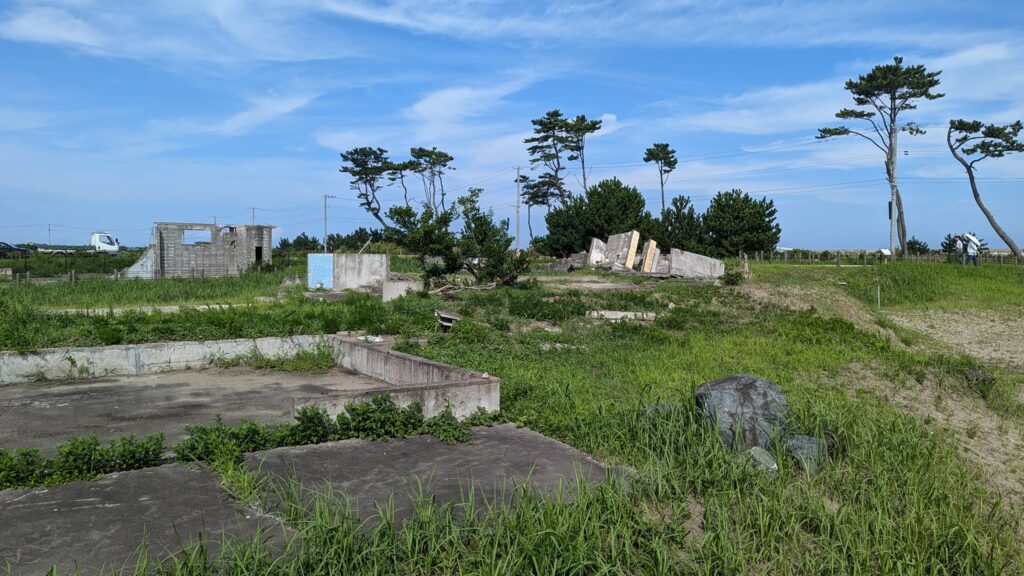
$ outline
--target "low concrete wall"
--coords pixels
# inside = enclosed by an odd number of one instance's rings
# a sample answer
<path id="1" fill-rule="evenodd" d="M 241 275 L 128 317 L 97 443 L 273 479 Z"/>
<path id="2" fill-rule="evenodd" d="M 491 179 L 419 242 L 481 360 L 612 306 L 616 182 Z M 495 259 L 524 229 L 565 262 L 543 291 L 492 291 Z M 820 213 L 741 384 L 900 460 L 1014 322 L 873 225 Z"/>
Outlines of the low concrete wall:
<path id="1" fill-rule="evenodd" d="M 425 417 L 432 417 L 450 405 L 454 414 L 462 419 L 480 408 L 491 411 L 500 409 L 500 379 L 476 372 L 390 350 L 388 344 L 364 342 L 351 333 L 199 342 L 193 341 L 83 348 L 64 348 L 19 352 L 0 352 L 0 385 L 30 382 L 43 378 L 54 380 L 111 376 L 130 376 L 211 366 L 217 359 L 241 356 L 256 350 L 268 357 L 292 355 L 319 345 L 330 346 L 337 362 L 342 368 L 380 380 L 380 386 L 373 389 L 340 393 L 336 395 L 302 398 L 300 403 L 319 404 L 335 415 L 348 403 L 369 400 L 376 393 L 387 392 L 400 406 L 420 401 Z"/>
<path id="2" fill-rule="evenodd" d="M 83 348 L 60 348 L 18 352 L 0 352 L 0 385 L 33 381 L 41 379 L 59 379 L 111 376 L 130 376 L 209 366 L 218 359 L 244 355 L 256 349 L 265 356 L 288 356 L 322 343 L 340 350 L 334 336 L 295 336 L 282 338 L 265 338 L 210 341 L 189 341 Z"/>
<path id="3" fill-rule="evenodd" d="M 410 293 L 421 291 L 424 287 L 424 282 L 419 280 L 395 280 L 387 279 L 383 282 L 382 293 L 382 298 L 385 303 Z"/>

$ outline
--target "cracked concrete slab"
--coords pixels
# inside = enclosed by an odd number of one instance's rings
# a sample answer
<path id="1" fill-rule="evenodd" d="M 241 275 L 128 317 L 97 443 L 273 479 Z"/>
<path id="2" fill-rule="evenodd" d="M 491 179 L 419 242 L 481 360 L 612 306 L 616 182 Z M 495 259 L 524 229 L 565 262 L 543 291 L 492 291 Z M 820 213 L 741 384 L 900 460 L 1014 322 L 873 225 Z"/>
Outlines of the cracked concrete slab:
<path id="1" fill-rule="evenodd" d="M 9 570 L 11 574 L 44 574 L 54 565 L 58 574 L 73 573 L 87 574 L 110 573 L 126 566 L 133 566 L 144 543 L 151 561 L 165 558 L 204 538 L 212 556 L 218 551 L 221 538 L 225 535 L 245 541 L 260 533 L 269 538 L 285 538 L 285 529 L 272 518 L 239 504 L 220 490 L 218 476 L 203 468 L 171 464 L 147 469 L 106 475 L 94 481 L 79 481 L 57 486 L 0 491 L 0 571 Z"/>
<path id="2" fill-rule="evenodd" d="M 145 435 L 162 432 L 168 445 L 182 438 L 187 424 L 210 423 L 218 413 L 229 425 L 245 419 L 271 424 L 291 421 L 296 407 L 321 399 L 350 393 L 376 390 L 387 386 L 374 378 L 340 369 L 321 374 L 259 370 L 244 368 L 212 369 L 176 372 L 117 378 L 105 378 L 74 383 L 47 383 L 0 386 L 0 447 L 49 449 L 75 435 L 95 434 L 105 441 L 127 434 Z"/>
<path id="3" fill-rule="evenodd" d="M 348 440 L 309 446 L 283 448 L 248 454 L 245 459 L 250 468 L 272 476 L 277 483 L 285 484 L 293 479 L 307 490 L 322 490 L 326 484 L 338 494 L 347 496 L 362 518 L 373 518 L 376 503 L 385 503 L 393 496 L 397 520 L 410 516 L 413 497 L 421 489 L 439 504 L 449 502 L 460 503 L 471 486 L 476 488 L 477 504 L 510 502 L 516 486 L 526 483 L 543 493 L 554 494 L 562 485 L 570 497 L 578 477 L 593 484 L 605 480 L 605 467 L 587 455 L 567 445 L 528 429 L 507 424 L 498 426 L 473 428 L 471 442 L 450 446 L 429 435 L 389 441 Z"/>

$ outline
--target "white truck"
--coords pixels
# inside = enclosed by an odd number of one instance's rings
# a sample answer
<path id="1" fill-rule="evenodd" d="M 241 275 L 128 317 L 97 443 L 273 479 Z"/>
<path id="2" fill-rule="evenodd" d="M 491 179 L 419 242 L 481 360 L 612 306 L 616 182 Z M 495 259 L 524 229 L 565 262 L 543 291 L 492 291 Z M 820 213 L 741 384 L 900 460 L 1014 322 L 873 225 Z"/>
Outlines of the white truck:
<path id="1" fill-rule="evenodd" d="M 89 252 L 99 254 L 116 255 L 120 249 L 119 240 L 108 231 L 100 231 L 91 233 L 90 242 L 90 248 Z M 67 256 L 78 252 L 73 249 L 51 249 L 37 248 L 35 251 L 40 254 L 59 255 Z"/>

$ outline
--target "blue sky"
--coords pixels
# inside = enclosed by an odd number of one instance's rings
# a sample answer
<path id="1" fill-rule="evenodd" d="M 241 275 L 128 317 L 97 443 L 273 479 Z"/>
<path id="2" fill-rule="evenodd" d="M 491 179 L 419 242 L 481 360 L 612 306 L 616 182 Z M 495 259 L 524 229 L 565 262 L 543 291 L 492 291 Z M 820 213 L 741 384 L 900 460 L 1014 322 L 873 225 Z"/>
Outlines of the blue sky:
<path id="1" fill-rule="evenodd" d="M 400 0 L 387 2 L 329 0 L 168 2 L 8 1 L 0 9 L 0 240 L 46 242 L 49 223 L 55 243 L 85 243 L 89 230 L 111 229 L 127 244 L 145 245 L 152 221 L 249 222 L 252 218 L 279 226 L 275 236 L 322 232 L 322 196 L 331 193 L 329 230 L 343 233 L 374 221 L 357 207 L 345 177 L 338 172 L 340 151 L 360 145 L 384 147 L 401 160 L 412 146 L 436 146 L 456 156 L 451 188 L 484 187 L 483 202 L 504 218 L 513 216 L 515 166 L 529 166 L 522 139 L 530 134 L 530 120 L 553 108 L 604 120 L 604 129 L 587 144 L 592 180 L 615 176 L 641 189 L 655 213 L 660 205 L 655 168 L 640 161 L 652 142 L 670 142 L 681 162 L 669 180 L 667 194 L 688 194 L 702 210 L 716 191 L 737 188 L 775 200 L 783 230 L 782 245 L 814 248 L 881 247 L 888 243 L 883 157 L 872 145 L 852 137 L 815 142 L 816 128 L 833 124 L 833 113 L 851 103 L 842 82 L 898 55 L 942 72 L 942 100 L 926 102 L 907 116 L 928 129 L 928 134 L 901 140 L 900 173 L 910 233 L 936 246 L 946 232 L 973 230 L 1001 246 L 974 203 L 962 171 L 946 151 L 944 125 L 955 116 L 1005 123 L 1024 117 L 1024 4 L 1013 1 L 903 2 L 583 1 L 541 2 Z M 982 162 L 981 194 L 1009 234 L 1024 242 L 1024 156 Z M 401 201 L 401 190 L 390 189 L 384 205 Z M 542 217 L 534 215 L 534 229 L 543 231 Z"/>

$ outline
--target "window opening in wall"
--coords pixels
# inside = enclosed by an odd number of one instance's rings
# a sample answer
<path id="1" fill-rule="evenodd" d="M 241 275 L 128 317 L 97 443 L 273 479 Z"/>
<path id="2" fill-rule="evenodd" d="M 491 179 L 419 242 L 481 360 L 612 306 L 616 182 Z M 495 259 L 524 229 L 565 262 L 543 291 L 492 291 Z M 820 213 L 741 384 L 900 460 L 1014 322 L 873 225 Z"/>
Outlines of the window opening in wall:
<path id="1" fill-rule="evenodd" d="M 210 244 L 212 236 L 211 230 L 207 229 L 185 229 L 182 233 L 182 244 Z"/>
<path id="2" fill-rule="evenodd" d="M 263 258 L 263 250 L 262 246 L 259 246 L 255 247 L 255 261 L 258 262 L 262 262 Z"/>

